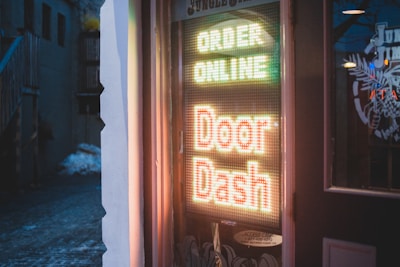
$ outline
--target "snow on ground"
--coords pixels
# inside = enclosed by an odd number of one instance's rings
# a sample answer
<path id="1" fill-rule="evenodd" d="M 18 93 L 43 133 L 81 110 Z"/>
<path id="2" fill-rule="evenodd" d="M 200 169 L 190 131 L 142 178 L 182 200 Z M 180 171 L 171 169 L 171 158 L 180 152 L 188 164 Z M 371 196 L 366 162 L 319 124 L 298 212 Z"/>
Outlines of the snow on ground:
<path id="1" fill-rule="evenodd" d="M 70 175 L 77 174 L 86 175 L 94 173 L 101 173 L 101 152 L 100 148 L 94 145 L 82 143 L 77 146 L 77 150 L 75 153 L 71 154 L 63 160 L 60 164 L 61 169 L 60 173 Z"/>

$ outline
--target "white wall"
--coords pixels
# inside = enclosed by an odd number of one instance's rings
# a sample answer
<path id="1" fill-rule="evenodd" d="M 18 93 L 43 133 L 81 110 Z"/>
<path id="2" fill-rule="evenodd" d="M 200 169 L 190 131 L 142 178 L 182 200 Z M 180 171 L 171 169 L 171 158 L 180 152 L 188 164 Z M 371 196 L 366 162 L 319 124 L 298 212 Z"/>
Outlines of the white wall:
<path id="1" fill-rule="evenodd" d="M 102 202 L 106 212 L 103 222 L 103 240 L 108 250 L 103 256 L 103 266 L 119 267 L 132 266 L 144 266 L 143 233 L 142 223 L 143 219 L 142 207 L 143 203 L 141 189 L 142 174 L 141 165 L 141 109 L 141 84 L 139 72 L 139 67 L 140 43 L 140 0 L 134 0 L 119 0 L 106 0 L 100 12 L 101 30 L 101 68 L 100 73 L 101 81 L 105 89 L 101 96 L 101 116 L 104 121 L 105 126 L 101 134 L 102 162 Z"/>

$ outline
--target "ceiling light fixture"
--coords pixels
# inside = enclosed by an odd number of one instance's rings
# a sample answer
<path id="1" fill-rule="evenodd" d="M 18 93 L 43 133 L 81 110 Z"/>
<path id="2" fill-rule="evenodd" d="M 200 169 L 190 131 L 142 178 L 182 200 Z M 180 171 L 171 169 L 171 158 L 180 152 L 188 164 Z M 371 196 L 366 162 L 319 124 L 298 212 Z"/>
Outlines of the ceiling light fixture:
<path id="1" fill-rule="evenodd" d="M 354 62 L 349 62 L 351 61 L 344 63 L 342 66 L 347 69 L 352 68 L 354 68 L 358 65 Z"/>
<path id="2" fill-rule="evenodd" d="M 342 11 L 343 14 L 348 15 L 357 15 L 364 14 L 365 12 L 365 10 L 351 9 L 353 10 L 346 10 Z"/>

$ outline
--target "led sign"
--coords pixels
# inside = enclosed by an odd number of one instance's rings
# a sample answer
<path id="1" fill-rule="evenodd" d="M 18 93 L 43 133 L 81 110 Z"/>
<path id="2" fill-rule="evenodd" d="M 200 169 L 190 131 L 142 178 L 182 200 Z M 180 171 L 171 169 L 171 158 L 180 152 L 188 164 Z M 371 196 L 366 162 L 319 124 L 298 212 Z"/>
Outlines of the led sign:
<path id="1" fill-rule="evenodd" d="M 267 70 L 267 65 L 268 57 L 265 55 L 256 55 L 258 56 L 253 56 L 237 58 L 232 58 L 228 61 L 222 59 L 210 61 L 201 61 L 196 63 L 194 67 L 194 78 L 197 83 L 225 81 L 230 81 L 250 79 L 260 79 L 267 78 L 268 75 Z"/>
<path id="2" fill-rule="evenodd" d="M 214 148 L 221 152 L 231 152 L 233 149 L 240 153 L 249 153 L 253 152 L 257 154 L 263 154 L 265 146 L 265 131 L 270 129 L 270 118 L 267 116 L 240 116 L 235 120 L 230 116 L 224 116 L 216 117 L 214 110 L 208 106 L 195 106 L 195 117 L 194 121 L 195 133 L 195 150 L 210 150 Z"/>
<path id="3" fill-rule="evenodd" d="M 210 30 L 202 31 L 197 34 L 196 49 L 200 54 L 217 53 L 227 54 L 234 52 L 238 53 L 242 49 L 248 49 L 261 47 L 265 47 L 270 40 L 270 36 L 266 32 L 259 23 L 254 23 L 249 20 L 234 20 L 223 23 L 220 27 L 216 26 Z M 219 59 L 197 61 L 194 65 L 193 74 L 195 82 L 200 83 L 236 81 L 239 80 L 255 80 L 268 78 L 268 69 L 269 57 L 265 54 L 255 54 L 241 57 L 217 58 Z M 240 22 L 242 24 L 235 25 L 236 22 Z"/>
<path id="4" fill-rule="evenodd" d="M 241 25 L 234 27 L 228 27 L 220 29 L 208 31 L 203 31 L 198 34 L 197 43 L 197 48 L 200 53 L 215 51 L 219 51 L 230 50 L 236 48 L 257 46 L 258 45 L 262 46 L 264 42 L 262 37 L 263 31 L 260 25 L 256 23 L 251 23 L 247 25 Z"/>
<path id="5" fill-rule="evenodd" d="M 258 173 L 258 162 L 248 162 L 248 169 L 246 173 L 238 171 L 222 170 L 215 169 L 212 161 L 206 158 L 193 158 L 193 197 L 194 201 L 203 202 L 208 202 L 213 201 L 216 205 L 229 206 L 247 209 L 256 210 L 263 212 L 271 212 L 271 184 L 268 174 L 262 174 Z"/>
<path id="6" fill-rule="evenodd" d="M 279 32 L 278 3 L 258 7 L 242 11 L 243 17 L 239 17 L 234 13 L 228 13 L 185 21 L 184 28 L 184 63 L 185 125 L 186 133 L 185 141 L 186 211 L 193 213 L 202 214 L 226 220 L 270 226 L 272 228 L 280 228 L 280 133 L 279 121 L 280 115 L 280 85 L 271 73 L 279 73 Z M 265 14 L 272 16 L 268 21 L 278 23 L 272 26 L 266 23 Z M 260 14 L 254 21 L 250 18 L 255 14 Z M 207 28 L 202 24 L 207 21 Z"/>

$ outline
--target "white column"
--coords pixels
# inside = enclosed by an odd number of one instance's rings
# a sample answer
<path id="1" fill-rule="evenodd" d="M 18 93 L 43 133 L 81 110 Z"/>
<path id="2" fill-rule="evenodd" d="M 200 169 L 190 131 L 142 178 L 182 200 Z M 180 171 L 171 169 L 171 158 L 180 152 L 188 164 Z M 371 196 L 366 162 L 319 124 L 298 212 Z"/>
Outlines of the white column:
<path id="1" fill-rule="evenodd" d="M 102 224 L 103 230 L 102 234 L 107 250 L 103 257 L 103 266 L 144 266 L 143 217 L 142 209 L 143 203 L 143 197 L 141 191 L 142 177 L 141 116 L 141 88 L 140 61 L 141 49 L 140 0 L 106 0 L 101 9 L 100 22 L 101 44 L 100 79 L 105 89 L 101 96 L 101 116 L 105 124 L 101 134 L 102 164 L 102 203 L 106 212 Z"/>

